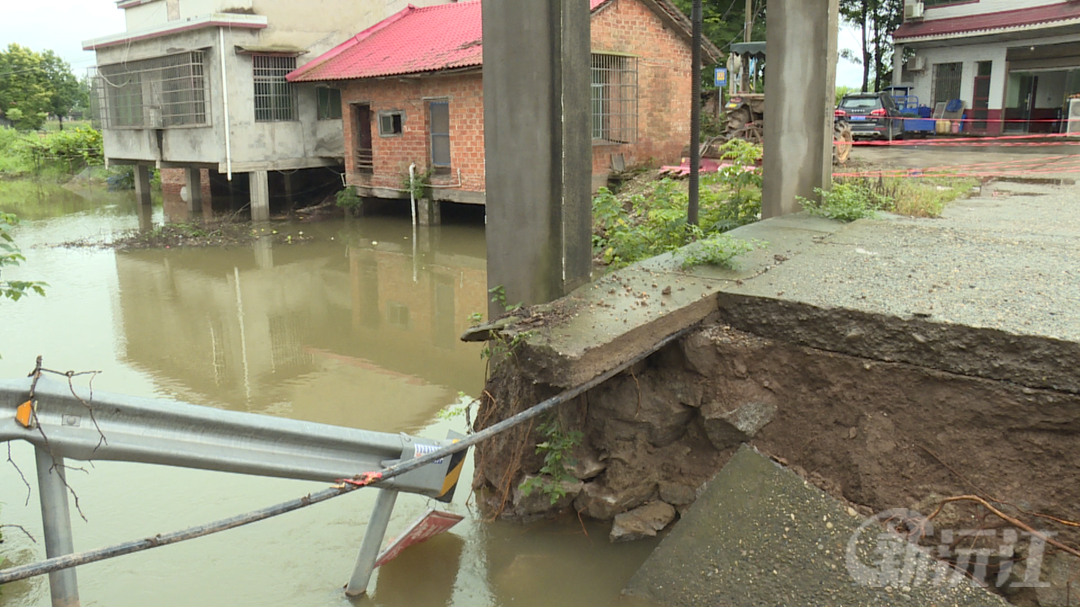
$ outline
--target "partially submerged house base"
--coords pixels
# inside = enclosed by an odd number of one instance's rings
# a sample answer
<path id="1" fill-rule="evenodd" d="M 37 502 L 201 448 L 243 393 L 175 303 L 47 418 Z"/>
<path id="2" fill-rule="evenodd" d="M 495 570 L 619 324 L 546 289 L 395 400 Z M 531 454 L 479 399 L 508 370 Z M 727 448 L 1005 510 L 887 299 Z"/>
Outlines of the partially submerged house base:
<path id="1" fill-rule="evenodd" d="M 288 75 L 290 83 L 317 83 L 341 91 L 346 180 L 362 197 L 409 199 L 410 175 L 427 185 L 423 194 L 431 201 L 421 207 L 421 219 L 438 222 L 438 202 L 486 204 L 481 1 L 474 0 L 421 8 L 410 7 L 364 31 Z M 594 188 L 606 183 L 609 173 L 644 164 L 677 162 L 689 139 L 691 98 L 691 41 L 689 20 L 668 0 L 591 0 L 591 57 L 592 169 Z M 722 53 L 707 40 L 703 47 L 707 61 L 715 61 Z M 536 138 L 549 137 L 548 133 L 537 132 Z"/>

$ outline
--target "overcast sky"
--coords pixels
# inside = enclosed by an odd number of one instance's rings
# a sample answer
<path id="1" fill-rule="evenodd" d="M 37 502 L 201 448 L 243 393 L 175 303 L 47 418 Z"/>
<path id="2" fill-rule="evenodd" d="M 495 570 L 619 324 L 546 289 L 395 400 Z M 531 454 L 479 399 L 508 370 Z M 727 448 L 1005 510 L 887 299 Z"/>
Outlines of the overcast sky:
<path id="1" fill-rule="evenodd" d="M 51 49 L 70 63 L 76 74 L 81 75 L 86 69 L 94 64 L 94 53 L 81 51 L 81 41 L 122 32 L 125 28 L 122 9 L 116 8 L 115 0 L 39 0 L 30 1 L 6 2 L 0 22 L 0 45 L 4 48 L 14 42 L 37 51 Z M 861 85 L 861 67 L 842 60 L 838 66 L 837 85 L 857 86 Z M 859 49 L 860 45 L 856 29 L 840 28 L 839 48 Z"/>

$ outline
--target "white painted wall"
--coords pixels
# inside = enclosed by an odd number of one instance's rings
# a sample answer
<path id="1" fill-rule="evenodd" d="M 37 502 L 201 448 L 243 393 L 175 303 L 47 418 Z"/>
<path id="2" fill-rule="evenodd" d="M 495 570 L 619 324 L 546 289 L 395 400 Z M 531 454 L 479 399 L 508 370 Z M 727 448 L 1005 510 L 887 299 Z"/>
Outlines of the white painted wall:
<path id="1" fill-rule="evenodd" d="M 1069 0 L 977 0 L 979 1 L 959 4 L 940 6 L 926 6 L 924 16 L 925 20 L 967 16 L 998 12 L 1056 4 L 1064 4 Z M 906 3 L 911 4 L 913 0 L 907 0 Z"/>
<path id="2" fill-rule="evenodd" d="M 163 24 L 168 22 L 167 7 L 165 0 L 158 0 L 126 9 L 124 14 L 126 31 L 131 31 L 143 29 Z"/>
<path id="3" fill-rule="evenodd" d="M 914 76 L 915 92 L 922 104 L 931 105 L 934 69 L 933 64 L 963 62 L 960 98 L 965 101 L 965 108 L 971 108 L 973 104 L 974 88 L 974 80 L 976 73 L 976 62 L 989 61 L 993 62 L 990 86 L 990 97 L 988 109 L 994 110 L 1002 109 L 1006 82 L 1006 47 L 1000 43 L 986 45 L 970 45 L 958 47 L 941 47 L 918 49 L 917 54 L 926 57 L 926 69 Z"/>

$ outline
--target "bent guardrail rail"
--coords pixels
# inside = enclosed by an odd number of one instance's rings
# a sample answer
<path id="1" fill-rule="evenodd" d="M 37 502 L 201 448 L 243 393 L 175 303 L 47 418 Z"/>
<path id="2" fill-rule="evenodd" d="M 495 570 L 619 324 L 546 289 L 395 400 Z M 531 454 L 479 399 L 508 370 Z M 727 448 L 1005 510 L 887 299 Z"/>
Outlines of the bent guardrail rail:
<path id="1" fill-rule="evenodd" d="M 0 442 L 22 439 L 35 445 L 47 558 L 73 553 L 64 460 L 137 462 L 274 477 L 329 482 L 355 479 L 453 444 L 454 440 L 441 441 L 212 408 L 174 401 L 95 392 L 42 377 L 0 381 Z M 364 480 L 380 490 L 347 591 L 351 595 L 364 593 L 398 493 L 402 490 L 449 502 L 462 468 L 463 452 L 453 457 L 445 457 L 391 478 Z M 49 572 L 54 607 L 79 606 L 75 568 Z"/>

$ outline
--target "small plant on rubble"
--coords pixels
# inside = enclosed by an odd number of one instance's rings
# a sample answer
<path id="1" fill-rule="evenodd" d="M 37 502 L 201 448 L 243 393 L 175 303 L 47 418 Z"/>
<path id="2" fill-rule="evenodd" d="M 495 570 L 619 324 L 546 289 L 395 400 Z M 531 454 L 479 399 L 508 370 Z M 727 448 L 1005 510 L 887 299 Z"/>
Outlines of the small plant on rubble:
<path id="1" fill-rule="evenodd" d="M 567 470 L 567 466 L 574 466 L 577 461 L 569 454 L 585 437 L 581 431 L 566 431 L 562 426 L 557 416 L 553 414 L 542 424 L 538 427 L 538 432 L 546 439 L 536 445 L 536 454 L 544 456 L 544 463 L 537 476 L 525 480 L 519 487 L 523 494 L 527 496 L 537 489 L 548 495 L 552 506 L 566 495 L 564 483 L 578 480 Z"/>

